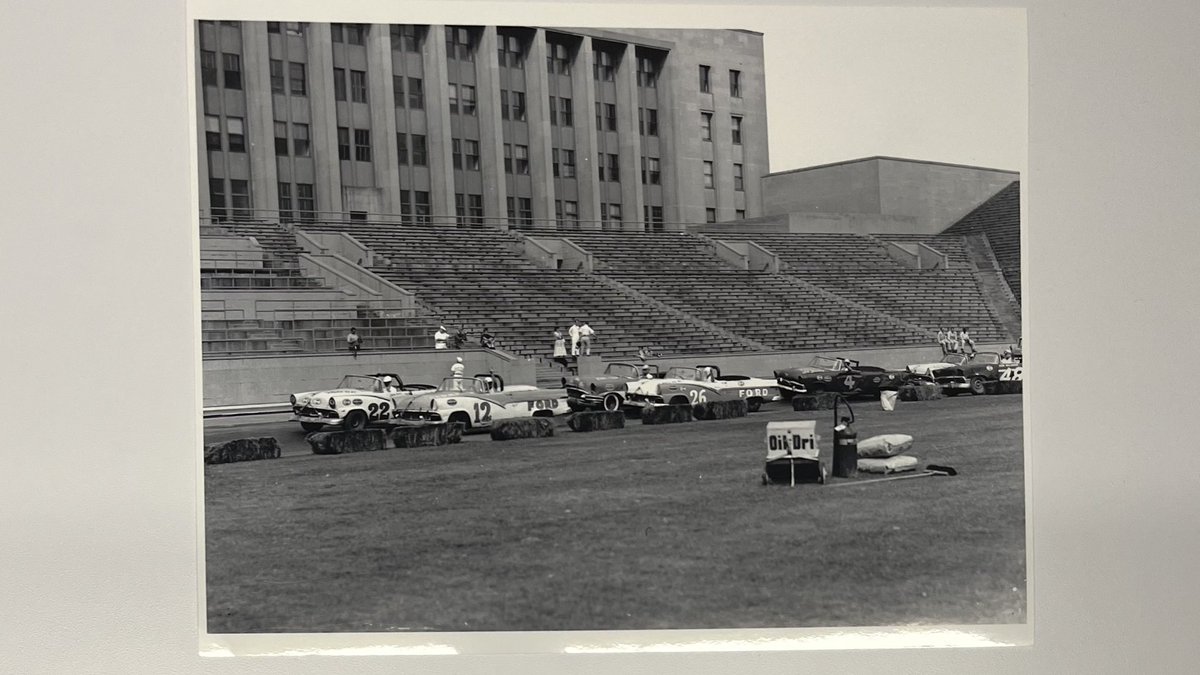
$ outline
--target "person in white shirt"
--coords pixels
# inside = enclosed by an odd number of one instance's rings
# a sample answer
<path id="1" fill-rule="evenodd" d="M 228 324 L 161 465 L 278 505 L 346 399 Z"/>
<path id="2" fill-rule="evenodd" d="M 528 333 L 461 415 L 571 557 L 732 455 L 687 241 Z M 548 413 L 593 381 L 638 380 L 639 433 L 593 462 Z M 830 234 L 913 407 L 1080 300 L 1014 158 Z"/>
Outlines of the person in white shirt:
<path id="1" fill-rule="evenodd" d="M 973 340 L 970 336 L 967 328 L 964 327 L 959 334 L 959 340 L 963 353 L 968 353 L 973 355 L 975 352 L 975 345 Z"/>
<path id="2" fill-rule="evenodd" d="M 565 343 L 565 338 L 560 329 L 556 328 L 554 332 L 554 336 L 553 359 L 563 367 L 567 367 L 567 353 Z"/>
<path id="3" fill-rule="evenodd" d="M 399 391 L 397 384 L 394 379 L 389 376 L 385 376 L 382 381 L 386 393 L 395 393 Z"/>
<path id="4" fill-rule="evenodd" d="M 943 353 L 944 354 L 948 353 L 947 340 L 947 334 L 945 330 L 939 328 L 937 335 L 937 341 Z"/>
<path id="5" fill-rule="evenodd" d="M 568 334 L 570 338 L 571 346 L 571 356 L 578 356 L 580 352 L 579 353 L 580 322 L 576 319 L 568 330 Z"/>
<path id="6" fill-rule="evenodd" d="M 444 326 L 439 326 L 438 330 L 434 333 L 435 349 L 447 349 L 447 342 L 450 337 Z"/>
<path id="7" fill-rule="evenodd" d="M 456 363 L 452 364 L 451 369 L 451 375 L 454 379 L 453 386 L 456 390 L 461 390 L 463 385 L 462 380 L 465 369 L 462 357 L 456 357 Z"/>
<path id="8" fill-rule="evenodd" d="M 590 351 L 591 339 L 595 332 L 585 321 L 579 329 L 579 339 L 580 343 L 578 349 L 579 354 L 590 356 Z"/>
<path id="9" fill-rule="evenodd" d="M 356 328 L 351 328 L 349 333 L 346 338 L 349 348 L 353 355 L 353 359 L 357 359 L 358 353 L 361 347 L 361 338 L 357 333 Z"/>

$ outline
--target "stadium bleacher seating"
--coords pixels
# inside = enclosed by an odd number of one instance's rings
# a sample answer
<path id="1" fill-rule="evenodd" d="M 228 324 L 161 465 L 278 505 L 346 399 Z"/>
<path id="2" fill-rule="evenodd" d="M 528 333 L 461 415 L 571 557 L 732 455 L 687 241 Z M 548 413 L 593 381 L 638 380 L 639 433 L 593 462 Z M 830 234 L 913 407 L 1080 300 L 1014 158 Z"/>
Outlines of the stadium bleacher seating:
<path id="1" fill-rule="evenodd" d="M 948 236 L 962 236 L 979 233 L 984 234 L 1015 298 L 1020 301 L 1021 260 L 1020 255 L 1020 181 L 1015 181 L 941 233 Z"/>

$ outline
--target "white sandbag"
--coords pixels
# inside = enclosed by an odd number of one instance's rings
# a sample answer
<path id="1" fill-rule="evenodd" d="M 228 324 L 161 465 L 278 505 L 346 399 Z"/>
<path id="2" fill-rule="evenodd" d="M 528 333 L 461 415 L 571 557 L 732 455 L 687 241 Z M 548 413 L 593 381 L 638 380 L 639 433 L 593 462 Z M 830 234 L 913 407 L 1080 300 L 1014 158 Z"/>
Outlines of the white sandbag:
<path id="1" fill-rule="evenodd" d="M 891 457 L 905 452 L 910 449 L 914 441 L 913 436 L 901 434 L 889 434 L 870 437 L 858 442 L 858 456 L 868 458 Z"/>
<path id="2" fill-rule="evenodd" d="M 860 458 L 857 463 L 857 469 L 861 472 L 885 474 L 915 470 L 920 462 L 916 457 L 903 455 L 885 458 Z"/>
<path id="3" fill-rule="evenodd" d="M 883 411 L 894 411 L 899 393 L 898 391 L 881 391 L 880 396 L 881 406 Z"/>

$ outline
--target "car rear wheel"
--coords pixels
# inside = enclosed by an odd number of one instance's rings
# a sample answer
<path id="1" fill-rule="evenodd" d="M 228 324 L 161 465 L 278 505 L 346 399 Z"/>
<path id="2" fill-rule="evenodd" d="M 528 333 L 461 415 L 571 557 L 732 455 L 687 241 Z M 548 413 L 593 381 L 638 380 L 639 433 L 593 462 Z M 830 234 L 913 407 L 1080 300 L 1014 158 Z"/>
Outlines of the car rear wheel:
<path id="1" fill-rule="evenodd" d="M 622 397 L 617 394 L 606 394 L 602 401 L 604 410 L 610 412 L 621 410 L 622 401 Z"/>
<path id="2" fill-rule="evenodd" d="M 985 384 L 983 378 L 979 377 L 974 377 L 970 383 L 970 390 L 973 395 L 980 395 L 985 393 Z"/>
<path id="3" fill-rule="evenodd" d="M 760 409 L 763 402 L 761 398 L 754 397 L 754 398 L 747 399 L 747 408 L 748 412 L 756 412 Z"/>
<path id="4" fill-rule="evenodd" d="M 324 423 L 314 422 L 301 422 L 302 429 L 306 432 L 315 432 L 320 431 L 324 427 Z"/>
<path id="5" fill-rule="evenodd" d="M 347 414 L 344 423 L 343 428 L 349 431 L 357 431 L 365 428 L 368 420 L 366 413 L 361 410 L 353 410 Z"/>

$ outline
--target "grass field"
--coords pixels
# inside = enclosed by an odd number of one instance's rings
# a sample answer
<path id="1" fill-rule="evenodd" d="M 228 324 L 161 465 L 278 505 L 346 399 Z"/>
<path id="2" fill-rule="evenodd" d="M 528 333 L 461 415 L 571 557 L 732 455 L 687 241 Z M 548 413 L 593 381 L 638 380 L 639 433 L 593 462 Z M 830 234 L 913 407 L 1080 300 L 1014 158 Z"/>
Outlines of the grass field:
<path id="1" fill-rule="evenodd" d="M 625 430 L 580 434 L 562 428 L 554 438 L 505 442 L 472 442 L 440 449 L 398 450 L 342 456 L 309 456 L 205 467 L 208 617 L 212 633 L 437 630 L 567 630 L 779 627 L 1024 622 L 1026 597 L 1021 396 L 986 396 L 903 403 L 887 414 L 874 401 L 857 404 L 859 438 L 881 433 L 908 433 L 917 438 L 912 453 L 924 462 L 954 466 L 960 475 L 837 488 L 760 486 L 766 421 L 816 418 L 824 452 L 830 452 L 831 412 L 798 413 L 779 407 L 742 419 L 646 427 L 633 420 Z"/>

